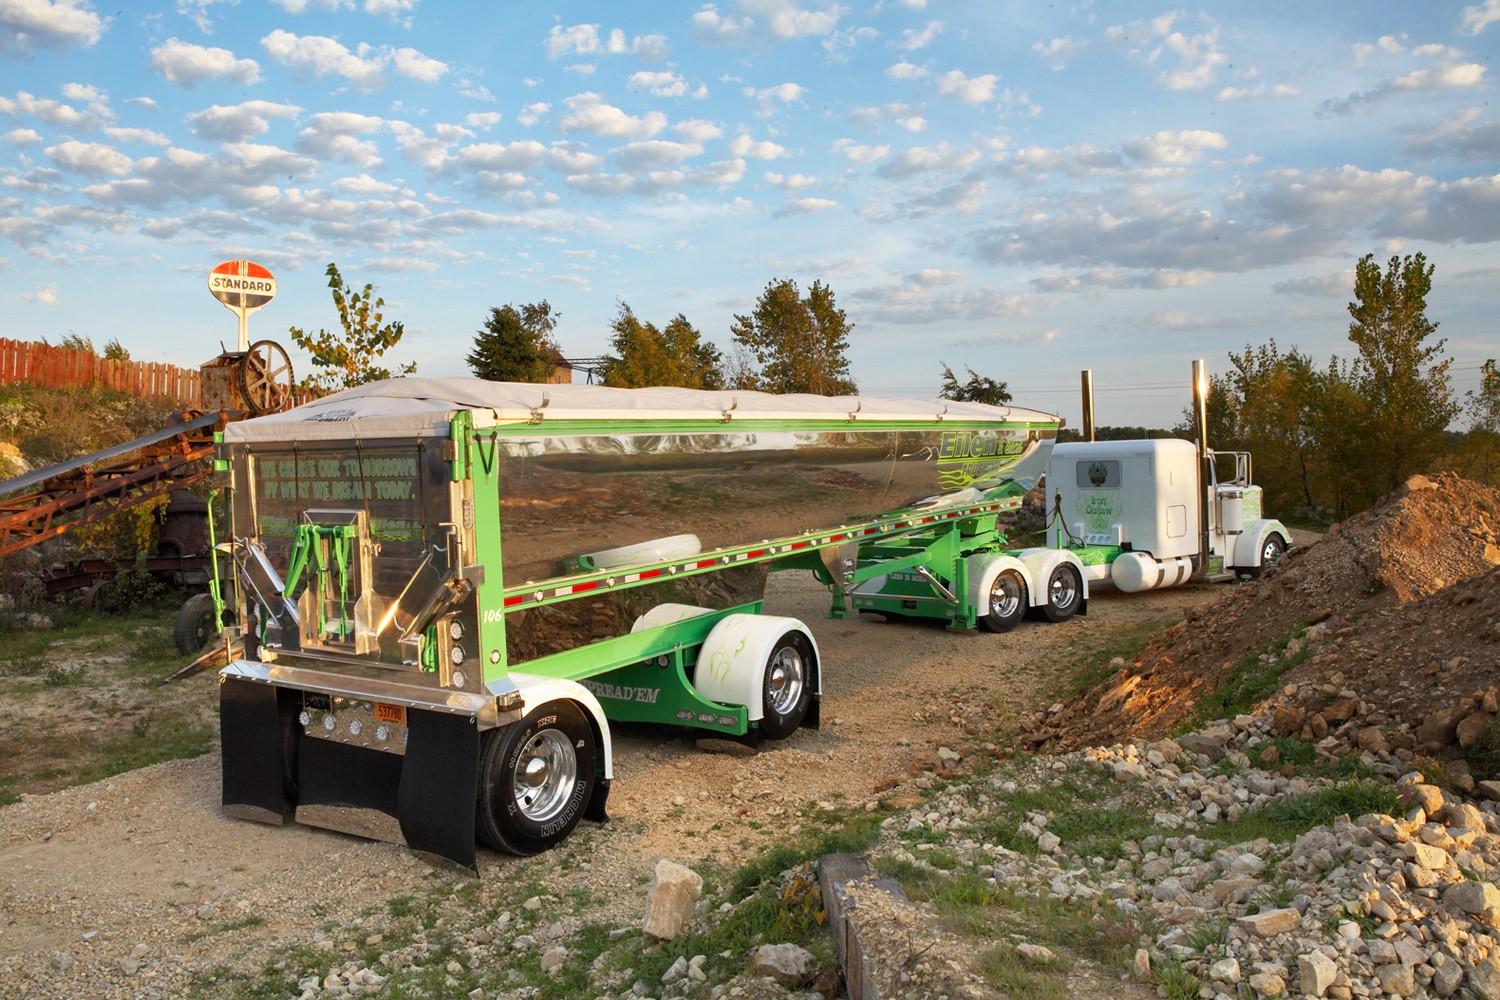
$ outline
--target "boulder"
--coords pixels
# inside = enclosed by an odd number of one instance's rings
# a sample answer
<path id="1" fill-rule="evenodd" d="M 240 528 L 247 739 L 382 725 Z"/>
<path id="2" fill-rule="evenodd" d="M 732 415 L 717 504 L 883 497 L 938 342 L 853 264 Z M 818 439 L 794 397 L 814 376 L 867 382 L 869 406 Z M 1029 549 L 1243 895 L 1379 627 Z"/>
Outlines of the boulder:
<path id="1" fill-rule="evenodd" d="M 693 914 L 694 908 L 702 892 L 703 880 L 695 871 L 662 858 L 657 864 L 650 887 L 647 909 L 643 924 L 643 933 L 660 940 L 669 940 L 679 935 Z"/>
<path id="2" fill-rule="evenodd" d="M 753 960 L 756 975 L 771 977 L 784 986 L 794 988 L 804 985 L 813 979 L 817 970 L 816 959 L 811 953 L 795 944 L 785 943 L 772 945 L 761 945 L 755 950 Z"/>

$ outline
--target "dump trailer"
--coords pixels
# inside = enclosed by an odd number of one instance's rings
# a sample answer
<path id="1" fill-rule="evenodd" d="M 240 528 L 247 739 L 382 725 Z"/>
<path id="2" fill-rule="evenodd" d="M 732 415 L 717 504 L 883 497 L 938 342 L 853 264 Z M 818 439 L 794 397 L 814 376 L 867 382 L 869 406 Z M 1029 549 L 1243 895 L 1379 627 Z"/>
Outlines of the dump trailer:
<path id="1" fill-rule="evenodd" d="M 1253 485 L 1249 453 L 1205 451 L 1185 439 L 1150 439 L 1067 443 L 1055 446 L 1045 475 L 1052 513 L 1049 543 L 1057 550 L 1075 555 L 1086 583 L 1108 583 L 1127 593 L 1178 585 L 1194 578 L 1228 579 L 1257 577 L 1286 551 L 1292 535 L 1280 521 L 1263 516 L 1261 487 Z"/>
<path id="2" fill-rule="evenodd" d="M 1059 418 L 1031 410 L 959 402 L 498 383 L 467 379 L 395 379 L 350 389 L 288 411 L 228 426 L 216 453 L 216 475 L 230 497 L 226 548 L 235 562 L 233 646 L 243 651 L 220 672 L 224 807 L 233 816 L 277 824 L 291 820 L 408 845 L 421 854 L 476 871 L 476 840 L 500 851 L 528 855 L 557 844 L 584 818 L 603 820 L 612 773 L 611 721 L 673 723 L 731 739 L 781 739 L 818 722 L 823 663 L 811 628 L 795 618 L 763 613 L 764 585 L 770 570 L 809 569 L 831 589 L 834 615 L 850 614 L 851 599 L 872 577 L 911 574 L 941 593 L 959 626 L 982 624 L 991 607 L 983 579 L 1004 545 L 995 518 L 1017 505 L 1047 464 Z"/>

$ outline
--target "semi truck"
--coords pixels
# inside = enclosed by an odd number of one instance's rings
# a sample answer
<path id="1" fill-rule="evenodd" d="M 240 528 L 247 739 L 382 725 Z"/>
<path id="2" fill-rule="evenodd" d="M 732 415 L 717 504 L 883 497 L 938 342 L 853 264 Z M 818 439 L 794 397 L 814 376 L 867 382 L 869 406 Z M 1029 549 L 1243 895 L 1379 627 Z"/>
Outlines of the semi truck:
<path id="1" fill-rule="evenodd" d="M 612 772 L 611 722 L 664 722 L 734 739 L 777 740 L 818 724 L 824 667 L 813 631 L 799 619 L 764 612 L 764 587 L 769 571 L 808 569 L 830 589 L 834 617 L 851 615 L 872 586 L 899 588 L 896 607 L 945 617 L 954 628 L 1004 630 L 1029 609 L 1058 622 L 1084 609 L 1085 589 L 1076 553 L 1042 548 L 1010 553 L 998 517 L 1017 507 L 1047 466 L 1060 420 L 1041 411 L 960 402 L 499 383 L 468 379 L 394 379 L 345 390 L 288 411 L 226 426 L 215 451 L 215 477 L 229 499 L 224 545 L 234 564 L 226 638 L 235 653 L 220 674 L 223 808 L 235 817 L 276 824 L 294 821 L 404 844 L 425 856 L 477 872 L 476 840 L 498 851 L 531 855 L 561 842 L 583 818 L 604 820 Z M 1007 587 L 1016 566 L 1026 575 L 1025 592 Z"/>

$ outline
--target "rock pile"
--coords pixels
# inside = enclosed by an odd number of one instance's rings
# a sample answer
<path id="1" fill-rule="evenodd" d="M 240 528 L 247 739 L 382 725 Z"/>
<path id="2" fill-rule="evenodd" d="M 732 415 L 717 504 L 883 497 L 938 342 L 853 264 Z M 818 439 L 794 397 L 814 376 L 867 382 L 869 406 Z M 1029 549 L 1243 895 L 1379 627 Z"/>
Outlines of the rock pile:
<path id="1" fill-rule="evenodd" d="M 1334 998 L 1500 996 L 1500 840 L 1500 781 L 1469 782 L 1470 793 L 1433 784 L 1413 768 L 1415 737 L 1406 732 L 1403 747 L 1375 741 L 1360 724 L 1361 707 L 1348 693 L 1331 692 L 1339 724 L 1316 743 L 1319 756 L 1367 776 L 1363 784 L 1388 798 L 1392 812 L 1340 817 L 1280 845 L 1264 837 L 1237 843 L 1220 831 L 1251 812 L 1304 800 L 1340 783 L 1335 777 L 1300 775 L 1279 760 L 1277 733 L 1292 727 L 1294 708 L 1330 695 L 1320 687 L 1291 686 L 1283 692 L 1278 710 L 1223 721 L 1175 740 L 1097 747 L 1024 763 L 1022 776 L 987 779 L 983 795 L 958 788 L 893 828 L 929 827 L 948 834 L 959 865 L 974 867 L 1007 888 L 1053 899 L 1105 904 L 1158 929 L 1137 960 L 1137 975 L 1149 978 L 1166 963 L 1202 981 L 1200 996 L 1212 1000 L 1289 995 Z M 1121 843 L 1111 857 L 1091 856 L 1048 828 L 1056 817 L 1039 810 L 1016 819 L 1016 832 L 1028 849 L 1016 850 L 978 840 L 969 832 L 995 822 L 1013 796 L 1102 772 L 1123 789 L 1152 802 L 1153 834 Z M 919 865 L 926 853 L 890 836 L 885 850 Z M 1296 726 L 1300 734 L 1323 729 L 1304 714 Z"/>

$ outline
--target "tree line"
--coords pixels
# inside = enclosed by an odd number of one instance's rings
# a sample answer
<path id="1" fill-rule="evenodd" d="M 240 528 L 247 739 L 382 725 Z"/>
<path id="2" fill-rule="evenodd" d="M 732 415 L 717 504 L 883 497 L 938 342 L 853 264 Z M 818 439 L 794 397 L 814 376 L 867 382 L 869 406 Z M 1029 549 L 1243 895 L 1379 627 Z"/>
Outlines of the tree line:
<path id="1" fill-rule="evenodd" d="M 1209 442 L 1218 451 L 1251 451 L 1268 510 L 1291 518 L 1339 518 L 1363 509 L 1416 473 L 1452 469 L 1491 485 L 1500 473 L 1500 373 L 1493 358 L 1482 365 L 1480 388 L 1459 398 L 1451 388 L 1450 361 L 1426 309 L 1435 268 L 1421 253 L 1378 262 L 1369 254 L 1356 263 L 1348 336 L 1355 353 L 1320 363 L 1293 347 L 1284 350 L 1275 339 L 1228 354 L 1229 370 L 1210 378 Z M 622 300 L 610 324 L 609 348 L 596 370 L 602 384 L 619 387 L 670 386 L 847 396 L 858 391 L 846 358 L 854 326 L 828 286 L 816 280 L 804 293 L 791 278 L 769 281 L 749 313 L 734 315 L 728 356 L 680 313 L 661 326 L 640 317 Z M 343 332 L 290 330 L 293 341 L 310 353 L 318 370 L 302 384 L 319 392 L 415 372 L 415 363 L 388 368 L 379 359 L 402 337 L 402 323 L 386 321 L 370 284 L 359 290 L 347 286 L 334 263 L 326 269 Z M 564 358 L 554 335 L 561 314 L 547 301 L 492 307 L 465 360 L 476 377 L 497 381 L 548 382 Z M 940 398 L 1004 405 L 1013 399 L 1006 383 L 967 368 L 964 380 L 940 361 Z M 1172 429 L 1100 428 L 1100 437 L 1193 436 L 1191 407 Z M 1468 419 L 1467 432 L 1448 431 L 1461 418 Z"/>

